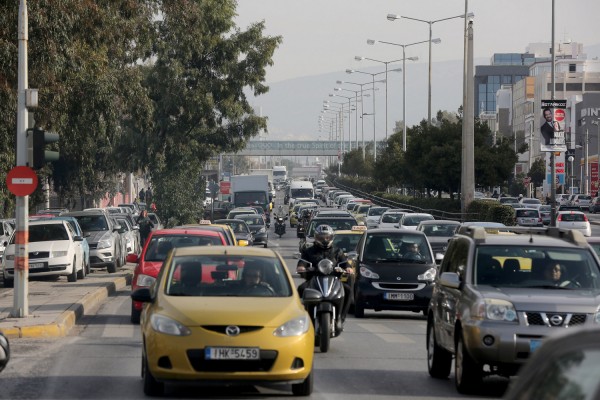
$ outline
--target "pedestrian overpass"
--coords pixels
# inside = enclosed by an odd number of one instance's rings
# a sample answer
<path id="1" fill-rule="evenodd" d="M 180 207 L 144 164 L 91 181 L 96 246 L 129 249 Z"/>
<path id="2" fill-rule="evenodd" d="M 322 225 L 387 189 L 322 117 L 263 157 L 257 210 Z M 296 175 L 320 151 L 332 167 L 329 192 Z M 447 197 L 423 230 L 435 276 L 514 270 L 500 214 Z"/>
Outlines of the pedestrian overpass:
<path id="1" fill-rule="evenodd" d="M 356 142 L 351 142 L 345 141 L 341 143 L 338 141 L 279 141 L 253 140 L 248 142 L 245 148 L 235 153 L 238 156 L 332 156 L 337 157 L 340 153 L 345 153 L 349 150 L 356 150 Z M 376 143 L 379 152 L 385 142 L 380 141 Z M 369 142 L 364 144 L 366 145 L 373 143 Z M 234 154 L 227 154 L 228 156 Z"/>

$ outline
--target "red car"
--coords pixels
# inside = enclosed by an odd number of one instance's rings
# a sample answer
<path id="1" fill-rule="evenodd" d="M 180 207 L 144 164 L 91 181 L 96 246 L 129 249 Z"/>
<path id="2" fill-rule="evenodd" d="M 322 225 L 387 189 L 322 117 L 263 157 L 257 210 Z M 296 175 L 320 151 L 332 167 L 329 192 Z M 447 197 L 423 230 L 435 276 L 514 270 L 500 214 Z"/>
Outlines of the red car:
<path id="1" fill-rule="evenodd" d="M 166 257 L 170 250 L 175 247 L 204 246 L 226 246 L 227 242 L 222 233 L 214 231 L 201 229 L 197 228 L 175 228 L 152 231 L 149 236 L 139 257 L 135 254 L 129 254 L 127 257 L 127 262 L 136 263 L 132 280 L 132 291 L 142 287 L 150 287 L 155 281 Z M 139 323 L 142 307 L 142 302 L 132 301 L 131 314 L 131 323 Z M 207 269 L 209 276 L 203 277 L 203 281 L 208 282 L 212 281 L 213 277 Z"/>

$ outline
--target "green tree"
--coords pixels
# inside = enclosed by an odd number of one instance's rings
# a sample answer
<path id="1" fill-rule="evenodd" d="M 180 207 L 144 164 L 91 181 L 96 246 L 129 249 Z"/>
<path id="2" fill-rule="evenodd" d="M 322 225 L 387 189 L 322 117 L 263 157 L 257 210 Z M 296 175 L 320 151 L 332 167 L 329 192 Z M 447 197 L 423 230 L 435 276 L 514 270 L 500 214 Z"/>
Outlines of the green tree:
<path id="1" fill-rule="evenodd" d="M 527 176 L 530 177 L 534 187 L 534 192 L 533 197 L 537 197 L 537 187 L 542 186 L 544 180 L 546 176 L 546 163 L 542 157 L 536 159 L 533 163 Z"/>

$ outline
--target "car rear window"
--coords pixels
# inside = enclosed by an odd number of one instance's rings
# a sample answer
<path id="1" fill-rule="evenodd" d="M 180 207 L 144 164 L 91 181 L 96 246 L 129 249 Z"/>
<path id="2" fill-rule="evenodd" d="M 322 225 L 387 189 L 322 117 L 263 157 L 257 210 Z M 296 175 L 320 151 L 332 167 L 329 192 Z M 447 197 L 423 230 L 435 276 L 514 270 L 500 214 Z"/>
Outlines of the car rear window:
<path id="1" fill-rule="evenodd" d="M 580 214 L 576 213 L 578 214 L 562 214 L 561 217 L 562 222 L 563 221 L 576 222 L 581 222 L 585 221 L 585 216 L 584 214 Z"/>
<path id="2" fill-rule="evenodd" d="M 355 226 L 358 224 L 354 218 L 324 218 L 316 220 L 314 218 L 311 222 L 307 231 L 307 236 L 310 237 L 314 236 L 314 231 L 318 226 L 323 225 L 329 225 L 334 231 L 341 230 L 351 230 L 353 226 Z"/>
<path id="3" fill-rule="evenodd" d="M 145 261 L 164 261 L 171 248 L 195 246 L 219 246 L 224 244 L 219 236 L 187 235 L 164 235 L 162 236 L 153 236 L 147 248 L 144 258 Z"/>
<path id="4" fill-rule="evenodd" d="M 389 214 L 384 214 L 382 217 L 381 222 L 386 223 L 398 223 L 403 215 L 404 214 L 399 213 L 393 214 L 395 213 L 391 213 Z"/>
<path id="5" fill-rule="evenodd" d="M 538 211 L 536 210 L 516 210 L 517 217 L 536 218 L 538 217 Z"/>

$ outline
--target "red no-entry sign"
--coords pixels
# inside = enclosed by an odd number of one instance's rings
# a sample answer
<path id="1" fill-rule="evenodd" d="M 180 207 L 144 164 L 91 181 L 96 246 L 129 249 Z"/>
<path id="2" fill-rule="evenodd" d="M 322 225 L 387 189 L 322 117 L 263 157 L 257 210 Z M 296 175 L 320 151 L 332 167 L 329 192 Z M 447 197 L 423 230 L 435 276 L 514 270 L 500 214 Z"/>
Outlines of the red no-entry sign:
<path id="1" fill-rule="evenodd" d="M 555 109 L 554 112 L 554 120 L 560 122 L 562 122 L 565 118 L 565 111 L 562 109 Z"/>
<path id="2" fill-rule="evenodd" d="M 36 174 L 33 169 L 25 166 L 15 166 L 8 174 L 6 180 L 7 186 L 10 192 L 17 196 L 26 196 L 32 194 L 38 186 L 38 179 Z"/>

